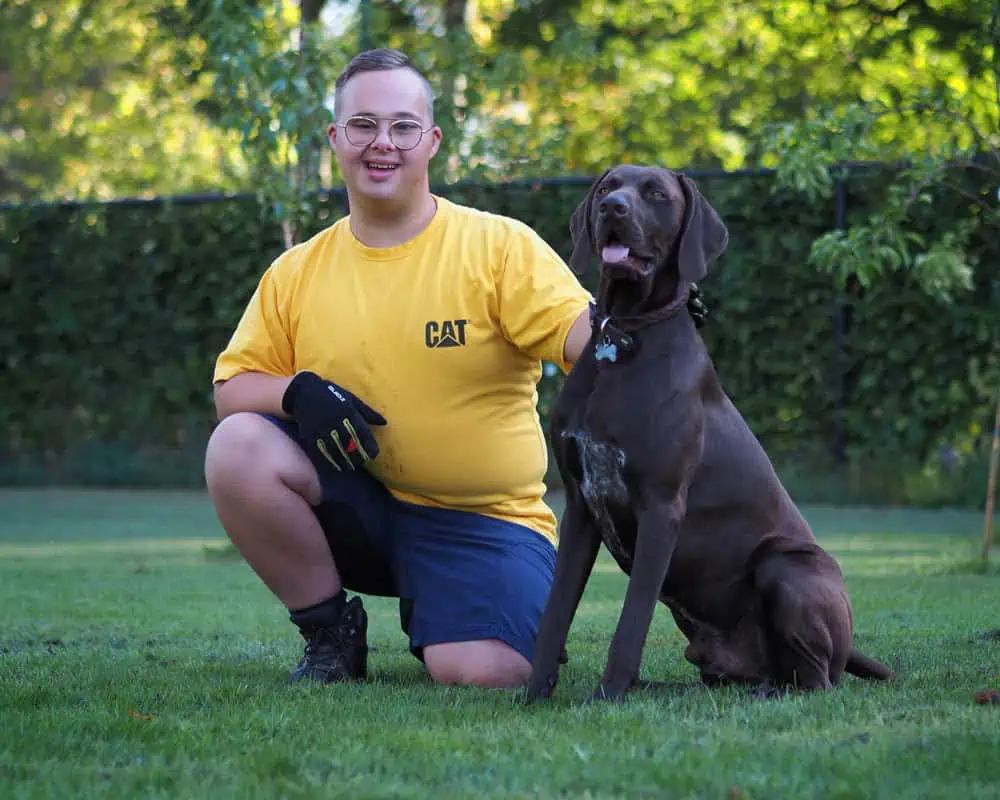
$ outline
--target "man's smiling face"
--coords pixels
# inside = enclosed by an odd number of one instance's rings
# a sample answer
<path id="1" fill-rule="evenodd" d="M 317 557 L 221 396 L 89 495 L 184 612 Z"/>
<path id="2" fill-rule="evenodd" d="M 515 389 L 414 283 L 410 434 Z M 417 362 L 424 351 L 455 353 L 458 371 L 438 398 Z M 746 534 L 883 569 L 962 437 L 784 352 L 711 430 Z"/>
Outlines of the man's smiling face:
<path id="1" fill-rule="evenodd" d="M 441 132 L 432 122 L 425 85 L 419 75 L 410 69 L 400 68 L 357 73 L 344 85 L 338 103 L 336 125 L 330 126 L 329 135 L 341 174 L 351 194 L 369 201 L 387 201 L 397 204 L 417 196 L 427 187 L 429 162 L 439 148 Z M 411 149 L 400 149 L 390 137 L 390 124 L 396 120 L 405 120 L 393 134 L 400 145 L 406 147 L 419 136 L 419 142 Z M 363 142 L 366 132 L 369 138 L 373 131 L 376 137 L 368 144 L 354 144 L 351 140 Z"/>

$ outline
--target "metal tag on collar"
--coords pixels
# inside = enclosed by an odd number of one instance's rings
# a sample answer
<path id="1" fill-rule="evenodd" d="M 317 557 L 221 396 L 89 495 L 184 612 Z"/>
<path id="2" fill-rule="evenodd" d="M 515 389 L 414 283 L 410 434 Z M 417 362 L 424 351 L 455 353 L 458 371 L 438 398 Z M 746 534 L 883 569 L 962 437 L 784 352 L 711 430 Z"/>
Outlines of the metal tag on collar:
<path id="1" fill-rule="evenodd" d="M 609 321 L 607 317 L 601 321 L 599 331 L 602 335 L 601 339 L 595 347 L 595 356 L 598 361 L 605 360 L 612 362 L 617 361 L 617 345 L 613 342 L 608 334 L 603 332 Z"/>
<path id="2" fill-rule="evenodd" d="M 604 339 L 595 347 L 595 356 L 598 361 L 605 360 L 612 362 L 617 361 L 617 346 L 608 339 Z"/>

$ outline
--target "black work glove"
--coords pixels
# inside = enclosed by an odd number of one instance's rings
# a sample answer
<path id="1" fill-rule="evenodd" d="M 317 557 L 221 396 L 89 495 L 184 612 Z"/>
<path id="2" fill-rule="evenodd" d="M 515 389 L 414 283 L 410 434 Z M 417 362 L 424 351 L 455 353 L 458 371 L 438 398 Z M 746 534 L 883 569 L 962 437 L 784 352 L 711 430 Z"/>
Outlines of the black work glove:
<path id="1" fill-rule="evenodd" d="M 296 421 L 303 442 L 313 456 L 321 456 L 331 463 L 338 471 L 359 469 L 366 462 L 374 459 L 380 450 L 369 425 L 386 425 L 386 420 L 349 391 L 308 371 L 297 373 L 288 386 L 282 400 L 282 409 Z"/>
<path id="2" fill-rule="evenodd" d="M 687 306 L 688 310 L 694 321 L 697 329 L 702 327 L 709 313 L 708 308 L 702 299 L 702 294 L 696 283 L 690 284 L 690 291 Z"/>

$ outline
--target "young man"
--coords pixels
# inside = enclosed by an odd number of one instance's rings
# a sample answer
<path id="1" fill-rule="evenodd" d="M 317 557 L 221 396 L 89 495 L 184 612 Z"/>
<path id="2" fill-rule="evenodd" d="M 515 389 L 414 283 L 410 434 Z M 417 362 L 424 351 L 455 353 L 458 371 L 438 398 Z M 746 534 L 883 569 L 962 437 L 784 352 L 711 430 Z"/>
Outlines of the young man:
<path id="1" fill-rule="evenodd" d="M 367 617 L 359 596 L 347 602 L 345 591 L 400 598 L 401 623 L 413 651 L 436 682 L 503 688 L 528 680 L 534 640 L 553 574 L 556 521 L 543 499 L 546 449 L 534 402 L 543 359 L 568 370 L 589 339 L 589 295 L 557 254 L 525 224 L 457 205 L 430 193 L 428 168 L 442 137 L 433 117 L 433 93 L 425 78 L 397 51 L 373 50 L 355 57 L 336 80 L 334 122 L 327 132 L 349 196 L 350 215 L 277 258 L 265 272 L 216 368 L 214 378 L 218 423 L 206 450 L 206 482 L 221 523 L 250 566 L 287 609 L 307 644 L 293 676 L 330 682 L 367 676 Z"/>

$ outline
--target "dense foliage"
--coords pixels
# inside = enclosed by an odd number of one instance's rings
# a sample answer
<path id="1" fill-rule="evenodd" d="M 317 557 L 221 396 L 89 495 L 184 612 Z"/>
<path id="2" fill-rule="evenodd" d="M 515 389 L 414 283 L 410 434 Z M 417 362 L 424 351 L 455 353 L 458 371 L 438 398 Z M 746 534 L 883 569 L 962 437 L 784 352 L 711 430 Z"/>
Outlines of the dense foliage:
<path id="1" fill-rule="evenodd" d="M 320 0 L 8 0 L 0 4 L 0 201 L 167 194 L 216 189 L 253 192 L 260 187 L 261 150 L 247 150 L 240 134 L 254 112 L 278 141 L 317 105 L 329 101 L 330 79 L 363 44 L 403 47 L 425 68 L 438 90 L 439 120 L 446 131 L 443 156 L 435 165 L 439 179 L 589 174 L 616 160 L 654 160 L 686 167 L 748 168 L 761 164 L 760 128 L 812 116 L 821 108 L 861 100 L 899 107 L 924 94 L 952 97 L 954 108 L 982 129 L 995 129 L 999 118 L 990 66 L 996 57 L 995 0 L 937 0 L 933 3 L 892 0 L 779 0 L 765 4 L 695 0 L 369 0 L 365 19 L 354 6 Z M 949 117 L 916 119 L 903 116 L 883 119 L 876 138 L 888 159 L 939 143 L 953 128 Z M 305 57 L 301 75 L 314 93 L 278 82 L 303 51 L 321 55 L 326 85 L 312 83 L 319 67 Z M 320 167 L 327 188 L 339 182 L 324 152 Z M 305 21 L 315 21 L 307 47 L 302 46 Z"/>
<path id="2" fill-rule="evenodd" d="M 157 202 L 8 208 L 0 216 L 0 354 L 0 448 L 7 479 L 76 479 L 128 482 L 171 481 L 198 484 L 203 443 L 212 426 L 211 368 L 262 271 L 283 246 L 282 230 L 253 196 L 209 202 Z M 703 284 L 712 313 L 704 332 L 723 382 L 777 462 L 815 471 L 841 458 L 847 463 L 942 464 L 982 445 L 1000 376 L 997 330 L 1000 313 L 1000 242 L 988 235 L 970 243 L 981 263 L 971 290 L 957 292 L 949 305 L 919 286 L 908 272 L 894 273 L 868 288 L 841 292 L 832 277 L 807 265 L 812 242 L 835 224 L 835 198 L 804 202 L 795 191 L 776 191 L 771 174 L 698 176 L 699 186 L 723 215 L 732 233 L 729 250 Z M 440 190 L 454 199 L 528 221 L 565 256 L 569 251 L 567 218 L 586 190 L 587 180 L 498 184 L 457 184 Z M 853 174 L 845 187 L 848 218 L 865 218 L 891 173 L 869 169 Z M 342 194 L 323 194 L 310 233 L 345 213 Z M 945 201 L 930 208 L 918 222 L 928 231 L 947 223 L 955 205 Z M 547 377 L 541 389 L 543 415 L 559 380 Z"/>

